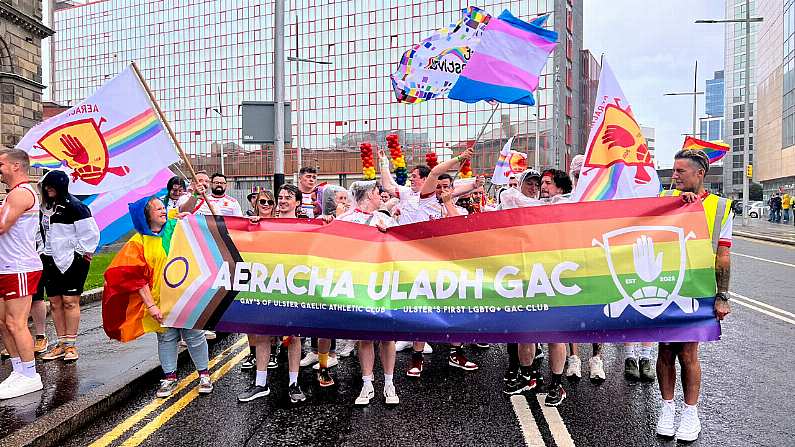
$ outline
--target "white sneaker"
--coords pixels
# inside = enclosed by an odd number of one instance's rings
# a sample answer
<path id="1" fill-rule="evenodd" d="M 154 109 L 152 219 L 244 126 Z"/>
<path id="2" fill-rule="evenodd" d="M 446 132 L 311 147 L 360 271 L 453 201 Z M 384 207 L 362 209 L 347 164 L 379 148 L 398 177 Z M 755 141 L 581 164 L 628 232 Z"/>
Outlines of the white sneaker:
<path id="1" fill-rule="evenodd" d="M 337 340 L 337 344 L 336 348 L 337 356 L 342 357 L 347 357 L 351 355 L 354 350 L 356 343 L 354 340 Z"/>
<path id="2" fill-rule="evenodd" d="M 675 414 L 676 408 L 674 402 L 666 403 L 668 402 L 663 401 L 662 406 L 656 428 L 656 433 L 659 435 L 669 437 L 673 437 L 675 433 L 674 422 L 675 424 Z"/>
<path id="3" fill-rule="evenodd" d="M 430 344 L 429 343 L 425 343 L 423 351 L 423 354 L 432 354 L 433 352 L 433 350 Z"/>
<path id="4" fill-rule="evenodd" d="M 675 435 L 676 439 L 682 441 L 695 441 L 699 436 L 701 430 L 701 426 L 696 406 L 685 406 L 682 412 L 680 423 Z"/>
<path id="5" fill-rule="evenodd" d="M 365 382 L 359 395 L 355 401 L 355 406 L 365 406 L 369 405 L 371 399 L 374 398 L 374 388 L 371 382 Z"/>
<path id="6" fill-rule="evenodd" d="M 606 378 L 603 361 L 600 356 L 595 356 L 590 358 L 589 362 L 590 378 L 592 380 L 600 380 L 604 381 Z"/>
<path id="7" fill-rule="evenodd" d="M 329 356 L 328 361 L 327 367 L 330 368 L 338 365 L 339 362 L 337 357 L 335 357 Z M 313 369 L 315 370 L 319 370 L 320 365 L 318 360 L 318 362 L 314 364 Z"/>
<path id="8" fill-rule="evenodd" d="M 206 340 L 215 340 L 217 337 L 216 331 L 206 330 L 204 333 Z"/>
<path id="9" fill-rule="evenodd" d="M 43 389 L 43 385 L 41 380 L 41 376 L 37 373 L 32 377 L 28 377 L 21 374 L 17 374 L 17 377 L 13 379 L 13 381 L 5 386 L 0 392 L 0 399 L 9 399 L 21 396 L 38 391 Z"/>
<path id="10" fill-rule="evenodd" d="M 384 389 L 385 404 L 389 405 L 399 405 L 399 397 L 397 396 L 395 388 L 393 383 L 385 384 Z"/>
<path id="11" fill-rule="evenodd" d="M 567 367 L 565 373 L 565 377 L 571 377 L 575 376 L 580 379 L 581 375 L 581 361 L 577 355 L 567 356 Z"/>
<path id="12" fill-rule="evenodd" d="M 406 350 L 412 349 L 413 347 L 413 343 L 409 341 L 396 341 L 395 346 L 396 352 L 400 352 Z"/>
<path id="13" fill-rule="evenodd" d="M 301 360 L 300 362 L 300 366 L 303 367 L 309 366 L 313 364 L 318 362 L 319 358 L 317 353 L 310 351 Z"/>
<path id="14" fill-rule="evenodd" d="M 10 386 L 12 386 L 15 381 L 21 374 L 17 373 L 17 372 L 12 370 L 12 371 L 8 377 L 0 383 L 0 391 L 4 390 Z"/>
<path id="15" fill-rule="evenodd" d="M 200 380 L 198 388 L 198 394 L 211 394 L 214 388 L 209 375 L 199 375 Z"/>

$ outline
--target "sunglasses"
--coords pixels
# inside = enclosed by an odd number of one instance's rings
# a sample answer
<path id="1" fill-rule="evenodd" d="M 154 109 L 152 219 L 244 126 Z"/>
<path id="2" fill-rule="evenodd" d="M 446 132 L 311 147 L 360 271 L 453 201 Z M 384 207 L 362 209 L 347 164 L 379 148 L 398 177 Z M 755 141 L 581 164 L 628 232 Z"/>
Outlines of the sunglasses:
<path id="1" fill-rule="evenodd" d="M 275 202 L 273 200 L 267 199 L 259 199 L 258 201 L 259 205 L 264 206 L 274 206 Z"/>

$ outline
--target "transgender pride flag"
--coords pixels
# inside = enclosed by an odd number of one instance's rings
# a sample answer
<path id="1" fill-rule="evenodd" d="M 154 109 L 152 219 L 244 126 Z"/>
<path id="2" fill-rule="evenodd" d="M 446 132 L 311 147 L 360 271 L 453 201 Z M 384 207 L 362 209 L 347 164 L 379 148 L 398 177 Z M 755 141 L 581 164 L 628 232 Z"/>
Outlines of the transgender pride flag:
<path id="1" fill-rule="evenodd" d="M 473 50 L 472 56 L 448 95 L 449 98 L 471 103 L 483 100 L 492 100 L 503 103 L 534 105 L 535 101 L 532 94 L 538 87 L 539 78 L 550 53 L 554 50 L 558 37 L 556 32 L 543 28 L 546 16 L 529 23 L 523 21 L 512 15 L 507 9 L 497 18 L 492 18 L 484 30 L 479 43 Z"/>

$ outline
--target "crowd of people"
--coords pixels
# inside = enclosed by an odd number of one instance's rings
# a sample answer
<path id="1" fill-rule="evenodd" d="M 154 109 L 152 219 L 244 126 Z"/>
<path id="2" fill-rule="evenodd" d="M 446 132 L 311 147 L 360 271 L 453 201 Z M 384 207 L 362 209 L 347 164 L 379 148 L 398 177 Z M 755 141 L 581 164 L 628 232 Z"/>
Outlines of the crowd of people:
<path id="1" fill-rule="evenodd" d="M 164 328 L 157 279 L 169 251 L 169 242 L 176 219 L 192 214 L 239 216 L 256 223 L 263 219 L 319 218 L 328 223 L 338 220 L 372 226 L 374 231 L 386 232 L 393 226 L 430 221 L 443 223 L 444 219 L 470 214 L 571 202 L 570 196 L 582 170 L 583 156 L 575 156 L 568 173 L 557 169 L 527 170 L 510 178 L 507 186 L 487 194 L 483 176 L 464 183 L 449 174 L 474 155 L 472 148 L 433 167 L 418 165 L 409 171 L 409 185 L 398 185 L 392 176 L 387 155 L 379 151 L 380 180 L 354 182 L 349 188 L 317 184 L 317 170 L 307 167 L 300 168 L 297 185 L 285 184 L 276 193 L 259 187 L 249 195 L 247 211 L 228 193 L 226 176 L 198 171 L 190 184 L 178 176 L 169 180 L 165 197 L 147 197 L 129 206 L 136 234 L 126 243 L 147 247 L 140 280 L 105 285 L 137 293 L 141 298 L 145 332 L 157 332 L 157 346 L 163 374 L 156 396 L 169 397 L 177 387 L 177 355 L 180 342 L 186 346 L 200 378 L 198 393 L 213 392 L 208 366 L 208 340 L 216 336 L 208 330 Z M 14 371 L 0 385 L 0 400 L 15 397 L 43 388 L 33 355 L 41 353 L 41 360 L 77 361 L 76 339 L 80 317 L 79 299 L 93 253 L 97 250 L 99 233 L 87 207 L 68 192 L 68 177 L 60 171 L 51 171 L 40 181 L 40 192 L 30 185 L 28 176 L 29 160 L 24 151 L 2 148 L 0 152 L 0 174 L 10 190 L 0 210 L 0 332 Z M 384 377 L 383 397 L 386 405 L 400 404 L 394 381 L 397 351 L 412 350 L 404 374 L 420 380 L 426 367 L 425 356 L 433 351 L 429 344 L 418 340 L 392 341 L 313 339 L 305 349 L 300 334 L 248 334 L 249 354 L 240 367 L 255 370 L 253 382 L 236 397 L 243 403 L 270 395 L 268 372 L 279 367 L 279 351 L 287 349 L 288 395 L 293 404 L 308 399 L 299 382 L 299 368 L 314 366 L 319 387 L 335 385 L 333 368 L 341 358 L 357 351 L 363 385 L 353 405 L 367 406 L 375 396 L 374 383 L 375 347 L 377 343 Z M 701 429 L 697 411 L 701 374 L 697 343 L 660 343 L 655 372 L 652 343 L 628 343 L 623 346 L 625 378 L 635 381 L 659 381 L 663 400 L 657 433 L 685 440 L 696 439 Z M 550 374 L 543 375 L 544 347 L 536 343 L 510 343 L 503 388 L 507 396 L 544 389 L 546 406 L 559 406 L 567 397 L 563 378 L 579 379 L 584 369 L 575 343 L 549 343 L 546 348 Z M 674 168 L 675 191 L 685 202 L 702 201 L 706 209 L 720 210 L 714 224 L 708 222 L 710 234 L 717 232 L 715 248 L 718 292 L 715 302 L 715 315 L 720 319 L 730 312 L 727 299 L 732 218 L 724 200 L 704 190 L 703 180 L 710 163 L 704 152 L 688 150 L 677 153 Z M 480 367 L 467 356 L 467 347 L 458 342 L 449 345 L 448 366 L 471 372 Z M 674 425 L 675 361 L 679 359 L 686 402 L 678 429 Z M 588 367 L 589 378 L 597 383 L 607 378 L 600 344 L 592 344 Z M 51 303 L 58 341 L 50 347 L 44 333 L 46 312 L 42 299 L 45 292 Z M 35 335 L 28 332 L 28 315 L 33 318 Z M 489 349 L 489 344 L 474 344 L 473 349 Z M 115 260 L 108 270 L 118 267 Z"/>
<path id="2" fill-rule="evenodd" d="M 777 193 L 772 194 L 767 203 L 769 210 L 768 222 L 775 223 L 782 223 L 782 217 L 784 224 L 788 224 L 790 219 L 790 212 L 791 210 L 795 211 L 795 196 L 791 196 L 787 193 L 775 192 Z M 795 224 L 795 213 L 793 216 L 793 221 Z"/>

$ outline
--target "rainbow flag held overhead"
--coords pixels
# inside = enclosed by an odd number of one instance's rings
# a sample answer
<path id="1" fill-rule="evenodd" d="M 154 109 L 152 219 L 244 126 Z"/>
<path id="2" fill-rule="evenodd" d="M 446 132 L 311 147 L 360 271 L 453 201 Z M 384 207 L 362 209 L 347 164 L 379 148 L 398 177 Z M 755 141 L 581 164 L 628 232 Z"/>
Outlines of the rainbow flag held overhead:
<path id="1" fill-rule="evenodd" d="M 100 87 L 94 94 L 75 106 L 33 127 L 16 146 L 29 153 L 33 167 L 62 170 L 71 176 L 72 182 L 69 188 L 72 194 L 82 196 L 92 195 L 125 189 L 152 177 L 178 160 L 173 144 L 151 103 L 150 98 L 131 65 Z"/>
<path id="2" fill-rule="evenodd" d="M 620 201 L 549 205 L 449 218 L 444 226 L 428 222 L 390 228 L 385 234 L 370 226 L 336 221 L 325 226 L 320 220 L 292 219 L 264 219 L 255 224 L 244 218 L 203 216 L 191 216 L 178 222 L 163 270 L 160 299 L 166 326 L 237 332 L 364 339 L 480 342 L 569 342 L 702 341 L 719 339 L 721 329 L 712 309 L 716 289 L 713 252 L 701 204 L 684 204 L 679 198 L 651 198 Z"/>
<path id="3" fill-rule="evenodd" d="M 522 21 L 505 9 L 498 18 L 491 18 L 477 43 L 472 47 L 472 55 L 448 95 L 449 99 L 454 99 L 469 103 L 492 100 L 503 103 L 531 105 L 535 104 L 532 92 L 537 89 L 540 76 L 550 54 L 555 48 L 558 38 L 557 32 L 542 27 L 548 16 L 543 16 L 530 23 Z"/>
<path id="4" fill-rule="evenodd" d="M 629 100 L 625 96 L 607 61 L 603 58 L 598 90 L 592 118 L 592 125 L 585 155 L 586 157 L 575 189 L 572 194 L 572 199 L 576 201 L 592 201 L 657 196 L 662 188 L 645 138 L 632 112 Z"/>
<path id="5" fill-rule="evenodd" d="M 702 140 L 689 136 L 687 136 L 683 144 L 682 149 L 701 150 L 705 152 L 709 159 L 710 164 L 717 162 L 724 157 L 729 149 L 729 145 L 721 141 L 710 142 Z"/>

